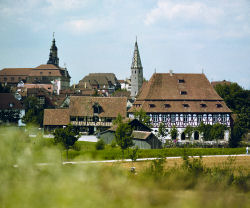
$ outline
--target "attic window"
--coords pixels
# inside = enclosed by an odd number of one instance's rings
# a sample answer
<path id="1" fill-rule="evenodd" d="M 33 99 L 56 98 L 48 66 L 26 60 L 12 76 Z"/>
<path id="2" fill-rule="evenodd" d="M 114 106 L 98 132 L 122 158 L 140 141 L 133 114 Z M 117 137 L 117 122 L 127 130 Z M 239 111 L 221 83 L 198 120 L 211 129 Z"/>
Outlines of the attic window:
<path id="1" fill-rule="evenodd" d="M 182 95 L 186 95 L 187 93 L 187 91 L 181 91 L 180 94 Z"/>
<path id="2" fill-rule="evenodd" d="M 149 105 L 150 108 L 154 108 L 155 106 L 155 104 L 149 104 Z"/>
<path id="3" fill-rule="evenodd" d="M 12 108 L 14 105 L 15 104 L 11 103 L 8 105 Z"/>
<path id="4" fill-rule="evenodd" d="M 217 108 L 221 108 L 222 106 L 222 104 L 216 104 L 216 105 Z"/>
<path id="5" fill-rule="evenodd" d="M 201 104 L 199 105 L 203 108 L 207 107 L 207 105 L 205 104 Z"/>
<path id="6" fill-rule="evenodd" d="M 49 72 L 49 75 L 51 75 L 51 72 Z"/>
<path id="7" fill-rule="evenodd" d="M 40 72 L 40 74 L 43 74 L 43 72 Z"/>
<path id="8" fill-rule="evenodd" d="M 185 108 L 190 106 L 188 105 L 190 104 L 183 104 L 183 108 L 184 106 Z"/>
<path id="9" fill-rule="evenodd" d="M 180 79 L 179 78 L 178 83 L 185 83 L 185 80 L 184 79 Z"/>
<path id="10" fill-rule="evenodd" d="M 170 108 L 172 106 L 169 104 L 165 104 L 165 106 L 164 104 L 165 108 Z"/>

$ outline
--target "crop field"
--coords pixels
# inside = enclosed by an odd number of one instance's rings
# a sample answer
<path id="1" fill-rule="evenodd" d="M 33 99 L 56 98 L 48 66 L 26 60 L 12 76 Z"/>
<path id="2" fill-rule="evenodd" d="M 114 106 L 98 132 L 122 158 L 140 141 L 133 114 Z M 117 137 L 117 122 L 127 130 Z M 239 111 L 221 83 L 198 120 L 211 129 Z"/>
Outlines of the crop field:
<path id="1" fill-rule="evenodd" d="M 92 207 L 125 208 L 129 207 L 133 208 L 144 207 L 142 208 L 157 207 L 214 208 L 249 207 L 250 201 L 250 186 L 249 157 L 209 158 L 188 158 L 184 155 L 183 159 L 160 159 L 147 162 L 125 163 L 70 165 L 72 164 L 62 165 L 61 148 L 52 144 L 48 144 L 43 140 L 32 141 L 18 131 L 14 129 L 13 130 L 2 133 L 0 139 L 0 207 L 34 207 L 38 208 L 43 207 Z M 136 166 L 136 172 L 130 172 L 130 166 Z M 40 164 L 46 160 L 47 164 Z"/>

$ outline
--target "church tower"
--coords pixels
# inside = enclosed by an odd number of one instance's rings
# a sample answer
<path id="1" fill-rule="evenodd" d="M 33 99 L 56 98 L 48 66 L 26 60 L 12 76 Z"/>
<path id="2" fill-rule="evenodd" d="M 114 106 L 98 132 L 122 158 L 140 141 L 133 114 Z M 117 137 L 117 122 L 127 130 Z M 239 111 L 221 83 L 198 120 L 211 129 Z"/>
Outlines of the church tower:
<path id="1" fill-rule="evenodd" d="M 51 48 L 50 49 L 49 59 L 47 63 L 48 64 L 52 64 L 59 67 L 59 59 L 57 55 L 57 47 L 56 47 L 54 35 L 53 34 L 53 39 Z"/>
<path id="2" fill-rule="evenodd" d="M 143 68 L 141 62 L 138 46 L 137 41 L 137 39 L 136 39 L 134 51 L 132 63 L 131 68 L 131 97 L 134 98 L 138 93 L 142 85 L 143 81 Z"/>

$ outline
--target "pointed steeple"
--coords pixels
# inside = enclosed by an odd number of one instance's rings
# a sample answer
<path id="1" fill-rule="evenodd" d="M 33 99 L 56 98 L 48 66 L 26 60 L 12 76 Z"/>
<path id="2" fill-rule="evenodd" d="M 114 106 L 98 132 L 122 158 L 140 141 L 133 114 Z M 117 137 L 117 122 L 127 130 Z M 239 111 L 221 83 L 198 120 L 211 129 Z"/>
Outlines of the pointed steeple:
<path id="1" fill-rule="evenodd" d="M 137 41 L 137 37 L 136 40 L 134 49 L 134 53 L 132 62 L 131 69 L 142 68 L 142 66 L 140 57 Z"/>
<path id="2" fill-rule="evenodd" d="M 133 58 L 131 68 L 131 97 L 134 99 L 138 93 L 142 85 L 143 81 L 143 68 L 141 62 L 138 46 L 137 41 L 137 37 L 136 40 L 134 50 Z"/>
<path id="3" fill-rule="evenodd" d="M 54 36 L 54 32 L 53 34 L 53 38 L 52 45 L 50 49 L 49 59 L 47 63 L 48 64 L 52 64 L 56 66 L 59 66 L 59 59 L 57 55 L 57 48 L 55 42 L 56 42 Z"/>

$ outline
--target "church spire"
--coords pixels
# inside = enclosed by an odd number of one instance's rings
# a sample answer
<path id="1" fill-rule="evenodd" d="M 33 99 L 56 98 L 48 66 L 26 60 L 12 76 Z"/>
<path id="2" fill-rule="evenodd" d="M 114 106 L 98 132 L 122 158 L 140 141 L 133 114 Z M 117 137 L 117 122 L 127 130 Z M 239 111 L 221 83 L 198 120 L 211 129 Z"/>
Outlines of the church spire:
<path id="1" fill-rule="evenodd" d="M 143 81 L 143 68 L 141 62 L 138 46 L 137 41 L 137 37 L 136 40 L 134 50 L 133 58 L 131 68 L 131 97 L 134 99 L 138 93 L 142 85 Z"/>
<path id="2" fill-rule="evenodd" d="M 57 48 L 55 42 L 56 42 L 54 36 L 54 32 L 53 35 L 52 45 L 50 49 L 49 59 L 47 63 L 48 64 L 52 64 L 56 66 L 59 66 L 59 59 L 57 55 Z"/>
<path id="3" fill-rule="evenodd" d="M 137 41 L 137 36 L 136 39 L 134 50 L 133 58 L 132 62 L 131 69 L 142 68 L 142 67 L 139 51 Z"/>

